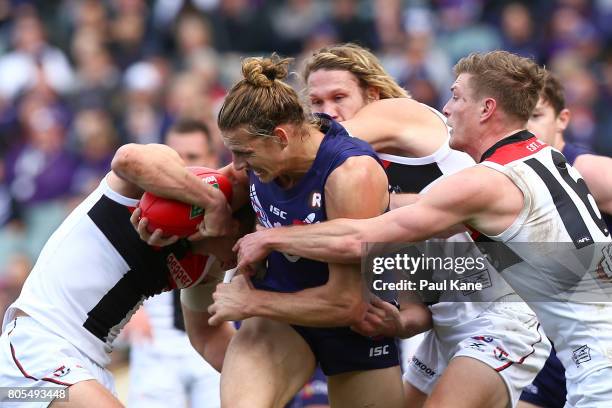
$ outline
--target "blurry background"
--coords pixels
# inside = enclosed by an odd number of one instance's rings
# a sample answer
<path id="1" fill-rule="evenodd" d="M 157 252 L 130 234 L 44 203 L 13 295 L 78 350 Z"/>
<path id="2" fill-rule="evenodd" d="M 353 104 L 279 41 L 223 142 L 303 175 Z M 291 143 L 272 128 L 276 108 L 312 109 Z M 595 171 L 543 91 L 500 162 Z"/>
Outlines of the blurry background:
<path id="1" fill-rule="evenodd" d="M 157 142 L 178 116 L 204 119 L 215 132 L 222 165 L 229 161 L 214 123 L 225 92 L 239 76 L 240 58 L 251 55 L 266 55 L 273 51 L 295 58 L 298 73 L 300 59 L 315 49 L 331 43 L 353 41 L 370 48 L 380 57 L 388 71 L 419 101 L 441 109 L 448 97 L 453 63 L 470 52 L 504 49 L 535 58 L 561 77 L 572 118 L 566 137 L 610 156 L 612 150 L 612 0 L 551 0 L 517 1 L 453 0 L 285 0 L 0 0 L 0 313 L 14 299 L 46 239 L 75 204 L 97 185 L 108 169 L 115 148 L 127 142 L 146 143 Z M 297 75 L 290 78 L 299 89 L 303 86 Z"/>

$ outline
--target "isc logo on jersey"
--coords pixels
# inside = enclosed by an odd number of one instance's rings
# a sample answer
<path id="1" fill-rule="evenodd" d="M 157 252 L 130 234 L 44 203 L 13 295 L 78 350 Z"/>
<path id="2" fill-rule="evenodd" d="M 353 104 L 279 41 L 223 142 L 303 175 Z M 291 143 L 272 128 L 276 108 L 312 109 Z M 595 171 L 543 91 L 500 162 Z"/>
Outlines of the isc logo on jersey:
<path id="1" fill-rule="evenodd" d="M 389 345 L 385 345 L 383 346 L 371 347 L 369 351 L 369 357 L 375 357 L 389 354 Z"/>
<path id="2" fill-rule="evenodd" d="M 167 262 L 168 268 L 172 277 L 178 288 L 184 288 L 188 287 L 194 283 L 192 279 L 176 257 L 172 252 L 167 257 Z"/>
<path id="3" fill-rule="evenodd" d="M 270 212 L 275 215 L 281 218 L 282 219 L 286 219 L 287 212 L 282 210 L 275 206 L 271 204 L 270 207 Z"/>

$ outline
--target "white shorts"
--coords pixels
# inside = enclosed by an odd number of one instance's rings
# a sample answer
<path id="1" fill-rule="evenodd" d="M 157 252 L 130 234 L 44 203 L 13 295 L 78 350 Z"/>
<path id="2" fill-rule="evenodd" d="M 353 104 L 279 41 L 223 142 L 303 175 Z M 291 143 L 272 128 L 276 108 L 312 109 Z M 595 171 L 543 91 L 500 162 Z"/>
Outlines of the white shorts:
<path id="1" fill-rule="evenodd" d="M 189 400 L 189 406 L 193 408 L 220 408 L 220 374 L 201 357 L 193 348 L 185 335 L 185 344 L 178 354 L 176 349 L 166 353 L 160 353 L 158 349 L 144 345 L 132 346 L 130 354 L 130 380 L 128 406 L 132 408 L 145 408 L 186 407 Z"/>
<path id="2" fill-rule="evenodd" d="M 591 373 L 580 381 L 573 383 L 567 382 L 568 393 L 565 408 L 599 408 L 612 406 L 612 391 L 610 385 L 610 381 L 612 381 L 612 367 L 606 367 Z"/>
<path id="3" fill-rule="evenodd" d="M 114 381 L 109 371 L 98 365 L 81 352 L 65 339 L 47 330 L 32 318 L 23 316 L 15 318 L 6 325 L 0 339 L 0 387 L 56 387 L 65 388 L 82 381 L 94 379 L 99 382 L 115 395 Z M 27 407 L 47 407 L 51 401 L 37 402 L 28 402 Z M 1 402 L 2 406 L 17 406 L 17 403 Z"/>
<path id="4" fill-rule="evenodd" d="M 472 320 L 461 322 L 454 326 L 436 327 L 425 335 L 425 339 L 415 353 L 404 375 L 403 379 L 427 395 L 431 394 L 432 389 L 453 357 L 466 356 L 480 361 L 497 371 L 505 383 L 509 393 L 511 406 L 515 406 L 524 387 L 530 384 L 544 365 L 552 346 L 541 329 L 534 313 L 523 302 L 493 302 L 491 306 Z"/>

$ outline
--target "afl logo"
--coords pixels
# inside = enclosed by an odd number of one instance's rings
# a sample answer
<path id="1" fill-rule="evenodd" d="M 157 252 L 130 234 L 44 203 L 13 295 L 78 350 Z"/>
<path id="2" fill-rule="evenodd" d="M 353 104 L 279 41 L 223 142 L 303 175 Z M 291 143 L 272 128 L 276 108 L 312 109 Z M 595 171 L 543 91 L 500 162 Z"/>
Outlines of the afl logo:
<path id="1" fill-rule="evenodd" d="M 309 199 L 309 204 L 312 209 L 320 209 L 322 206 L 322 194 L 318 191 L 314 191 L 310 194 Z"/>

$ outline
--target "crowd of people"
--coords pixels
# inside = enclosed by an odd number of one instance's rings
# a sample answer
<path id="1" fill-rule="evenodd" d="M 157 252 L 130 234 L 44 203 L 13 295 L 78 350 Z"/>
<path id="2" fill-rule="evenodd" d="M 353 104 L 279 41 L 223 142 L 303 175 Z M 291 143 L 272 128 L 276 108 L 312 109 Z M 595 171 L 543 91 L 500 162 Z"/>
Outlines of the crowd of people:
<path id="1" fill-rule="evenodd" d="M 531 56 L 557 73 L 566 87 L 567 104 L 574 117 L 566 132 L 568 139 L 609 154 L 612 150 L 609 136 L 612 125 L 605 108 L 612 99 L 612 70 L 611 31 L 606 22 L 612 13 L 608 2 L 577 0 L 522 2 L 486 2 L 478 0 L 420 2 L 339 0 L 331 2 L 312 0 L 272 1 L 238 0 L 183 1 L 141 0 L 40 2 L 3 0 L 0 15 L 0 121 L 0 261 L 2 277 L 25 259 L 33 262 L 50 232 L 55 228 L 74 202 L 88 193 L 107 170 L 114 150 L 125 142 L 159 142 L 174 119 L 185 115 L 202 119 L 213 129 L 221 161 L 227 163 L 230 157 L 222 147 L 214 118 L 228 87 L 239 77 L 241 57 L 275 51 L 283 55 L 297 57 L 296 66 L 313 50 L 328 44 L 351 41 L 365 46 L 376 53 L 389 73 L 416 99 L 440 110 L 452 81 L 451 68 L 458 59 L 472 51 L 487 51 L 499 48 Z M 300 88 L 300 79 L 292 76 L 289 81 Z"/>
<path id="2" fill-rule="evenodd" d="M 462 406 L 544 406 L 543 391 L 547 386 L 559 392 L 549 405 L 565 404 L 564 378 L 568 378 L 567 407 L 597 407 L 612 399 L 612 391 L 601 380 L 610 369 L 605 350 L 610 321 L 605 304 L 555 303 L 544 289 L 534 303 L 534 277 L 555 278 L 559 272 L 516 242 L 568 242 L 577 247 L 609 241 L 611 160 L 592 152 L 610 153 L 612 124 L 605 111 L 612 98 L 612 31 L 606 23 L 612 12 L 607 2 L 483 2 L 475 0 L 427 2 L 375 1 L 165 1 L 115 0 L 40 4 L 27 1 L 5 1 L 1 16 L 5 53 L 0 56 L 0 182 L 0 309 L 4 310 L 22 292 L 5 317 L 1 346 L 11 350 L 0 378 L 71 386 L 72 404 L 90 404 L 93 395 L 101 406 L 118 406 L 106 355 L 121 329 L 151 346 L 134 345 L 133 369 L 176 368 L 176 401 L 160 400 L 158 384 L 133 374 L 130 405 L 184 404 L 184 398 L 205 406 L 284 406 L 297 393 L 307 393 L 327 375 L 331 406 L 459 406 L 450 390 L 463 390 Z M 357 262 L 364 241 L 414 242 L 434 237 L 452 228 L 450 241 L 470 243 L 489 239 L 504 242 L 519 260 L 491 259 L 492 282 L 476 300 L 445 291 L 434 306 L 403 299 L 365 299 Z M 143 189 L 204 207 L 208 215 L 201 232 L 213 237 L 191 244 L 148 232 L 133 207 Z M 231 207 L 242 228 L 237 237 L 230 208 L 217 190 L 205 187 L 183 167 L 186 163 L 219 167 L 235 186 Z M 204 284 L 182 286 L 170 279 L 164 259 L 198 259 L 192 278 Z M 403 383 L 395 340 L 430 330 L 404 370 Z M 233 246 L 242 275 L 222 286 L 221 266 L 231 262 Z M 253 228 L 241 212 L 252 205 L 259 225 L 268 228 L 235 241 Z M 611 260 L 604 257 L 597 269 L 598 277 L 612 275 Z M 279 57 L 247 58 L 272 52 L 298 57 L 293 64 Z M 63 354 L 40 361 L 45 347 L 61 348 Z M 190 354 L 162 356 L 162 350 L 191 347 Z M 185 373 L 198 352 L 208 363 Z M 87 282 L 74 273 L 90 268 L 92 276 Z M 470 226 L 472 234 L 453 230 L 456 223 Z M 198 394 L 197 389 L 220 389 L 220 395 Z M 246 384 L 243 372 L 261 373 Z M 253 266 L 266 258 L 265 273 Z M 237 332 L 230 321 L 245 321 Z M 534 138 L 530 131 L 568 158 Z M 424 380 L 423 367 L 433 372 Z M 546 25 L 534 24 L 546 15 Z M 302 75 L 287 75 L 292 67 Z"/>

